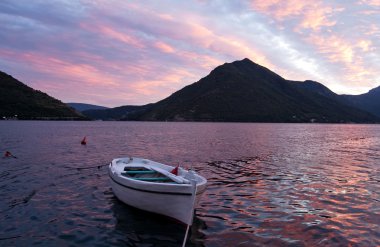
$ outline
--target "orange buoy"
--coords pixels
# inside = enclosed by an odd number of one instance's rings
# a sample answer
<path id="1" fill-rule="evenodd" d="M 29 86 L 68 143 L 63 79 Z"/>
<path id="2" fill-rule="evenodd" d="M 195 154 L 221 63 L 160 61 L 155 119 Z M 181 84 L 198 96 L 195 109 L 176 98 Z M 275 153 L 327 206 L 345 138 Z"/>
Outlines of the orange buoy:
<path id="1" fill-rule="evenodd" d="M 87 144 L 86 137 L 86 136 L 82 139 L 81 144 L 82 145 L 86 145 Z"/>

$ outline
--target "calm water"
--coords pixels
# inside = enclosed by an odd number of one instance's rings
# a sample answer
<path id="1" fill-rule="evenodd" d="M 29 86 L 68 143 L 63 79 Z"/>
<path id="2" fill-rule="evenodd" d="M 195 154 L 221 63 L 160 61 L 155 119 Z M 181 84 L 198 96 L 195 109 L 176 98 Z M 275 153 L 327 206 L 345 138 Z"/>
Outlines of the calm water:
<path id="1" fill-rule="evenodd" d="M 180 164 L 185 167 L 192 166 L 209 180 L 209 186 L 196 212 L 196 216 L 187 246 L 380 246 L 380 125 L 337 125 L 281 124 L 197 123 L 92 122 L 50 122 L 0 121 L 0 146 L 1 156 L 8 149 L 18 158 L 0 158 L 0 246 L 180 246 L 186 227 L 167 218 L 144 212 L 124 205 L 115 198 L 110 187 L 106 166 L 112 158 L 130 155 L 143 157 L 169 164 Z M 88 146 L 79 145 L 84 135 L 88 138 Z"/>

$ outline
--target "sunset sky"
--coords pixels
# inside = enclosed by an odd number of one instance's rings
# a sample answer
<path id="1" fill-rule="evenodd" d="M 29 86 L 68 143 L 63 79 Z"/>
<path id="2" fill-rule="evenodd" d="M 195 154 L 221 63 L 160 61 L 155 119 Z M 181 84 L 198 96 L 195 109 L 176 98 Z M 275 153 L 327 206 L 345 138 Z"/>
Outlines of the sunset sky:
<path id="1" fill-rule="evenodd" d="M 213 68 L 224 63 L 247 58 L 270 69 L 287 79 L 303 81 L 309 79 L 319 81 L 338 94 L 360 94 L 380 85 L 380 0 L 289 0 L 213 1 L 201 0 L 187 1 L 170 0 L 135 1 L 117 0 L 0 0 L 0 70 L 9 74 L 30 86 L 65 102 L 79 102 L 110 106 L 145 104 L 160 100 L 207 75 Z"/>

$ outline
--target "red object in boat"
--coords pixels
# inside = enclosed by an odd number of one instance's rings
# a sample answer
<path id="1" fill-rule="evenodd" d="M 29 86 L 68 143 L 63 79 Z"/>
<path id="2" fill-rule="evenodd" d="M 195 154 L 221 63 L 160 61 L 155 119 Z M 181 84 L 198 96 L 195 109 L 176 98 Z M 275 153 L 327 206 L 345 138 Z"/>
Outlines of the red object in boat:
<path id="1" fill-rule="evenodd" d="M 13 157 L 13 155 L 8 151 L 6 151 L 4 155 L 4 157 Z"/>
<path id="2" fill-rule="evenodd" d="M 85 136 L 81 142 L 82 145 L 86 145 L 87 143 L 86 138 Z"/>
<path id="3" fill-rule="evenodd" d="M 178 175 L 178 171 L 179 165 L 178 165 L 173 169 L 172 169 L 171 173 L 175 175 Z"/>

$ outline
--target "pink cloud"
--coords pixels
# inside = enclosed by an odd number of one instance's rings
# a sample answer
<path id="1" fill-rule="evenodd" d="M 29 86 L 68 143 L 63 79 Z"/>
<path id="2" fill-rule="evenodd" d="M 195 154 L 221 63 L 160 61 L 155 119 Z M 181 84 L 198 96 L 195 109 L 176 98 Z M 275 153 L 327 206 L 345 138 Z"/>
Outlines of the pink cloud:
<path id="1" fill-rule="evenodd" d="M 231 59 L 240 59 L 248 57 L 265 66 L 275 67 L 260 50 L 255 48 L 245 40 L 236 36 L 218 32 L 202 22 L 198 15 L 192 14 L 184 10 L 180 14 L 182 18 L 178 19 L 172 17 L 172 14 L 164 12 L 158 12 L 146 7 L 139 6 L 135 4 L 127 7 L 133 9 L 137 18 L 130 21 L 129 19 L 123 27 L 124 33 L 127 29 L 129 33 L 134 34 L 138 32 L 142 33 L 149 32 L 149 39 L 144 40 L 140 38 L 136 42 L 132 42 L 132 37 L 129 36 L 125 39 L 119 32 L 115 33 L 115 30 L 121 30 L 121 27 L 116 27 L 117 24 L 109 24 L 108 28 L 103 27 L 95 20 L 90 24 L 94 26 L 91 30 L 96 31 L 100 25 L 101 33 L 108 37 L 114 37 L 120 40 L 124 40 L 134 46 L 138 43 L 143 47 L 136 47 L 144 52 L 158 51 L 164 54 L 161 59 L 165 59 L 165 54 L 172 56 L 177 60 L 181 60 L 182 66 L 189 68 L 193 68 L 204 71 L 205 73 L 217 66 Z M 143 16 L 145 20 L 138 20 Z"/>
<path id="2" fill-rule="evenodd" d="M 380 6 L 380 0 L 362 0 L 358 3 L 361 4 L 373 6 Z"/>
<path id="3" fill-rule="evenodd" d="M 379 38 L 380 36 L 380 29 L 376 24 L 372 24 L 370 25 L 365 27 L 364 34 L 368 36 L 377 35 Z"/>
<path id="4" fill-rule="evenodd" d="M 371 51 L 372 47 L 372 42 L 369 40 L 361 39 L 353 41 L 345 39 L 339 36 L 335 35 L 325 37 L 318 35 L 314 34 L 309 37 L 308 40 L 319 52 L 322 56 L 327 58 L 329 62 L 336 65 L 340 68 L 341 72 L 341 80 L 345 81 L 357 86 L 362 83 L 368 81 L 368 76 L 375 74 L 376 70 L 371 66 L 366 65 L 362 55 L 363 52 Z"/>
<path id="5" fill-rule="evenodd" d="M 218 55 L 222 55 L 226 57 L 231 57 L 237 59 L 241 59 L 246 57 L 250 58 L 263 65 L 275 68 L 274 64 L 270 62 L 260 50 L 255 48 L 245 40 L 236 36 L 230 35 L 225 33 L 221 34 L 211 30 L 200 23 L 191 22 L 187 23 L 183 23 L 185 31 L 187 30 L 183 37 L 183 41 L 186 42 L 189 47 L 196 47 L 196 50 L 212 51 L 216 55 L 201 55 L 203 63 L 202 67 L 208 69 L 212 68 L 225 62 L 225 60 L 217 59 Z M 178 54 L 190 60 L 195 60 L 194 57 L 200 57 L 199 53 L 183 51 Z M 175 38 L 169 36 L 169 38 Z"/>
<path id="6" fill-rule="evenodd" d="M 21 64 L 29 65 L 29 69 L 44 75 L 43 78 L 32 78 L 26 79 L 15 75 L 15 77 L 29 84 L 34 88 L 44 91 L 53 96 L 66 101 L 74 101 L 79 98 L 84 102 L 92 103 L 101 102 L 105 105 L 116 106 L 124 103 L 112 103 L 113 101 L 118 102 L 122 99 L 127 104 L 143 104 L 149 102 L 155 102 L 164 98 L 186 85 L 199 80 L 199 72 L 195 69 L 205 67 L 208 71 L 211 69 L 210 64 L 215 65 L 219 65 L 221 61 L 215 60 L 210 56 L 193 53 L 181 52 L 180 56 L 187 56 L 189 65 L 194 67 L 195 73 L 190 72 L 185 66 L 177 67 L 164 65 L 165 69 L 160 68 L 155 60 L 148 59 L 142 64 L 138 62 L 126 65 L 106 61 L 99 57 L 82 52 L 77 55 L 91 60 L 92 63 L 82 64 L 45 54 L 32 52 L 24 53 L 20 53 L 8 50 L 0 50 L 0 56 Z M 104 98 L 105 94 L 113 96 Z M 114 71 L 114 73 L 109 73 L 109 71 Z"/>
<path id="7" fill-rule="evenodd" d="M 353 59 L 353 46 L 347 41 L 340 37 L 335 35 L 328 37 L 321 36 L 316 34 L 309 36 L 308 41 L 312 44 L 317 48 L 319 52 L 327 56 L 331 62 L 338 62 L 351 63 Z"/>
<path id="8" fill-rule="evenodd" d="M 147 2 L 105 1 L 78 2 L 76 6 L 86 6 L 77 13 L 73 21 L 69 18 L 63 21 L 52 17 L 40 19 L 40 9 L 26 3 L 16 5 L 20 12 L 33 10 L 26 18 L 11 14 L 1 18 L 5 19 L 0 26 L 4 26 L 0 51 L 0 63 L 22 75 L 24 71 L 28 70 L 24 78 L 28 78 L 32 85 L 42 85 L 38 89 L 49 92 L 64 100 L 73 99 L 77 94 L 91 102 L 117 102 L 113 106 L 124 104 L 138 104 L 157 101 L 206 75 L 218 65 L 247 57 L 289 79 L 314 79 L 325 78 L 350 82 L 357 80 L 364 84 L 375 80 L 378 69 L 379 58 L 376 52 L 380 33 L 378 25 L 374 21 L 378 1 L 363 0 L 356 4 L 344 4 L 340 1 L 254 0 L 248 2 L 251 9 L 247 9 L 247 2 L 222 1 L 206 1 L 202 2 L 178 1 L 169 5 L 155 1 Z M 71 11 L 65 14 L 66 9 L 57 3 L 56 13 L 63 12 L 63 16 L 71 16 Z M 73 92 L 66 92 L 65 88 L 78 88 Z M 101 94 L 113 95 L 107 100 Z M 14 27 L 23 27 L 20 31 Z"/>
<path id="9" fill-rule="evenodd" d="M 361 48 L 362 51 L 367 52 L 371 50 L 372 50 L 372 42 L 371 40 L 367 40 L 361 39 L 363 40 L 358 41 L 357 47 Z"/>
<path id="10" fill-rule="evenodd" d="M 61 59 L 54 57 L 37 53 L 28 52 L 30 53 L 18 54 L 17 55 L 21 62 L 28 63 L 38 71 L 43 72 L 49 74 L 53 74 L 62 78 L 66 78 L 89 85 L 98 85 L 113 86 L 117 85 L 114 79 L 110 76 L 105 74 L 97 68 L 88 64 L 77 64 L 70 61 L 65 61 Z"/>
<path id="11" fill-rule="evenodd" d="M 104 36 L 105 38 L 117 40 L 128 45 L 133 46 L 137 48 L 144 48 L 144 45 L 142 41 L 135 36 L 127 34 L 126 30 L 117 30 L 117 28 L 112 26 L 109 26 L 96 22 L 97 23 L 83 22 L 79 26 L 84 30 Z"/>
<path id="12" fill-rule="evenodd" d="M 295 0 L 281 1 L 283 0 L 272 0 L 264 1 L 258 0 L 254 0 L 250 3 L 254 10 L 258 11 L 264 14 L 275 18 L 276 20 L 283 21 L 290 19 L 300 18 L 300 24 L 296 28 L 296 30 L 303 29 L 307 29 L 318 30 L 322 27 L 328 27 L 336 25 L 336 21 L 330 20 L 332 14 L 338 11 L 342 11 L 342 8 L 336 9 L 330 6 L 328 6 L 321 1 L 316 0 L 311 2 Z"/>
<path id="13" fill-rule="evenodd" d="M 82 64 L 74 63 L 71 61 L 66 61 L 59 58 L 44 54 L 31 52 L 25 53 L 20 53 L 7 50 L 0 50 L 0 57 L 11 60 L 19 64 L 24 64 L 28 66 L 27 68 L 43 76 L 38 78 L 25 77 L 25 75 L 20 75 L 15 74 L 14 77 L 32 86 L 33 88 L 41 90 L 59 99 L 63 99 L 67 100 L 71 98 L 83 98 L 77 96 L 85 93 L 89 94 L 93 94 L 97 91 L 104 92 L 121 90 L 123 83 L 123 78 L 118 77 L 118 76 L 106 73 L 102 70 L 90 64 Z M 88 98 L 86 102 L 95 102 L 102 99 Z"/>
<path id="14" fill-rule="evenodd" d="M 174 53 L 175 51 L 175 49 L 171 46 L 161 41 L 157 41 L 159 42 L 155 42 L 154 45 L 156 48 L 165 53 Z"/>
<path id="15" fill-rule="evenodd" d="M 322 8 L 319 8 L 307 10 L 304 15 L 303 19 L 300 25 L 302 28 L 307 29 L 318 30 L 322 27 L 330 27 L 335 25 L 337 21 L 332 21 L 328 19 L 328 16 L 332 13 L 334 13 L 334 10 L 330 7 L 326 7 Z"/>
<path id="16" fill-rule="evenodd" d="M 271 0 L 265 1 L 257 0 L 253 0 L 251 3 L 253 8 L 258 11 L 275 17 L 275 18 L 279 20 L 283 20 L 288 17 L 297 16 L 302 14 L 303 11 L 307 6 L 309 4 L 304 1 L 291 0 L 287 1 L 277 0 Z"/>
<path id="17" fill-rule="evenodd" d="M 128 35 L 123 32 L 120 32 L 116 30 L 106 26 L 100 26 L 98 30 L 99 30 L 100 33 L 114 39 L 118 40 L 127 44 L 130 45 L 134 46 L 138 48 L 143 48 L 144 46 L 139 40 L 132 36 Z"/>

